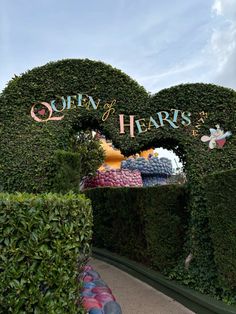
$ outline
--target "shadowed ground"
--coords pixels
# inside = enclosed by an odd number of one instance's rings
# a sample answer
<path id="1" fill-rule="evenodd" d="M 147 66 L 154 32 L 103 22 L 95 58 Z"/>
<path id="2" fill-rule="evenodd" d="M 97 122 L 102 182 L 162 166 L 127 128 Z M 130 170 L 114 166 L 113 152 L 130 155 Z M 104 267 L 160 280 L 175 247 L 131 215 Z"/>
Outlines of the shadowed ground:
<path id="1" fill-rule="evenodd" d="M 106 282 L 111 289 L 117 301 L 120 305 L 122 309 L 122 314 L 192 314 L 194 313 L 179 303 L 148 285 L 142 282 L 117 268 L 102 261 L 92 259 L 89 264 L 91 264 L 97 272 L 101 275 L 102 279 Z"/>

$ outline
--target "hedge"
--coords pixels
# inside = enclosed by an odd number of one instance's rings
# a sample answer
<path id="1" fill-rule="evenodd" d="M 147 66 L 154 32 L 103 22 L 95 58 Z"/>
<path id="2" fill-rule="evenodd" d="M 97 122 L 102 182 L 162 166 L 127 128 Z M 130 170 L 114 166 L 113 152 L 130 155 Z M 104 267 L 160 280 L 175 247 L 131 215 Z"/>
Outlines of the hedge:
<path id="1" fill-rule="evenodd" d="M 85 60 L 68 59 L 56 62 L 51 62 L 44 66 L 35 68 L 19 77 L 15 77 L 8 85 L 0 96 L 0 132 L 1 136 L 0 147 L 1 154 L 0 169 L 0 191 L 13 192 L 18 191 L 39 193 L 52 191 L 54 187 L 52 179 L 58 171 L 54 166 L 57 150 L 71 151 L 71 140 L 80 130 L 93 129 L 98 129 L 104 134 L 116 141 L 115 146 L 119 146 L 118 142 L 125 139 L 126 145 L 130 146 L 130 136 L 120 137 L 117 122 L 117 115 L 120 110 L 126 112 L 135 104 L 139 104 L 140 109 L 145 104 L 148 93 L 132 79 L 122 72 L 100 62 Z M 42 101 L 50 102 L 54 99 L 75 95 L 79 93 L 92 96 L 96 102 L 100 98 L 102 103 L 97 110 L 87 110 L 83 107 L 63 111 L 65 117 L 60 121 L 49 121 L 45 123 L 36 122 L 30 115 L 32 104 Z M 115 106 L 116 114 L 110 116 L 106 122 L 101 121 L 104 111 L 103 105 L 114 100 L 118 100 Z M 57 116 L 62 114 L 58 112 Z"/>
<path id="2" fill-rule="evenodd" d="M 81 157 L 78 153 L 65 151 L 61 150 L 59 150 L 55 152 L 55 163 L 54 167 L 56 168 L 56 173 L 53 179 L 53 190 L 57 193 L 66 193 L 70 191 L 72 191 L 75 193 L 79 193 L 80 187 L 81 175 L 80 177 L 81 161 Z"/>
<path id="3" fill-rule="evenodd" d="M 1 247 L 0 266 L 0 313 L 47 313 L 52 314 L 79 313 L 78 304 L 79 286 L 77 278 L 81 268 L 84 264 L 90 251 L 89 244 L 91 237 L 92 214 L 90 202 L 83 195 L 77 196 L 71 193 L 63 196 L 54 194 L 35 195 L 29 194 L 0 194 L 0 243 Z"/>
<path id="4" fill-rule="evenodd" d="M 51 191 L 53 187 L 51 178 L 55 175 L 57 170 L 53 166 L 57 150 L 70 150 L 71 139 L 79 130 L 89 128 L 98 130 L 112 140 L 115 147 L 120 149 L 125 156 L 153 147 L 162 147 L 174 150 L 186 164 L 189 180 L 197 178 L 213 171 L 225 170 L 236 164 L 234 156 L 236 152 L 236 140 L 234 136 L 228 139 L 224 149 L 215 149 L 209 153 L 207 144 L 202 143 L 200 139 L 202 135 L 209 135 L 209 129 L 218 124 L 226 131 L 231 131 L 235 135 L 236 127 L 235 122 L 236 92 L 226 88 L 210 84 L 186 84 L 172 87 L 151 95 L 141 86 L 127 75 L 109 65 L 91 60 L 69 59 L 49 63 L 43 66 L 35 68 L 18 77 L 11 80 L 0 96 L 0 131 L 1 135 L 0 148 L 1 153 L 0 170 L 0 189 L 7 192 L 22 191 L 39 193 Z M 32 105 L 39 102 L 50 102 L 56 99 L 58 103 L 57 108 L 61 110 L 61 98 L 80 94 L 92 96 L 95 102 L 101 101 L 97 110 L 87 110 L 85 106 L 76 107 L 53 114 L 57 116 L 65 115 L 62 120 L 43 123 L 36 122 L 30 115 Z M 181 112 L 176 122 L 178 128 L 172 128 L 167 121 L 162 128 L 150 125 L 150 130 L 140 133 L 135 128 L 135 137 L 131 138 L 127 126 L 124 134 L 120 134 L 119 114 L 124 114 L 125 123 L 129 123 L 129 115 L 135 115 L 135 120 L 144 119 L 148 123 L 150 117 L 158 119 L 157 112 L 168 111 L 173 120 L 173 108 Z M 191 112 L 191 126 L 183 125 L 180 115 L 186 112 Z M 106 121 L 102 119 L 107 107 L 115 99 L 112 111 Z M 199 133 L 195 138 L 191 133 L 197 129 Z M 200 115 L 204 112 L 208 113 L 208 117 Z"/>
<path id="5" fill-rule="evenodd" d="M 212 240 L 214 249 L 214 256 L 220 282 L 222 286 L 225 286 L 236 291 L 236 169 L 217 173 L 211 175 L 206 178 L 206 187 L 207 207 Z"/>
<path id="6" fill-rule="evenodd" d="M 0 165 L 0 190 L 8 192 L 23 191 L 37 193 L 54 191 L 54 178 L 58 169 L 54 167 L 57 150 L 69 151 L 72 137 L 80 130 L 93 129 L 98 130 L 108 138 L 126 156 L 136 153 L 148 148 L 162 147 L 168 149 L 172 149 L 184 163 L 190 190 L 188 209 L 190 213 L 189 238 L 184 254 L 194 254 L 194 268 L 189 268 L 192 273 L 191 278 L 199 287 L 205 285 L 207 290 L 208 283 L 215 273 L 215 267 L 213 257 L 213 250 L 208 225 L 206 202 L 204 196 L 204 189 L 201 182 L 202 177 L 211 173 L 236 167 L 236 109 L 236 94 L 234 90 L 211 84 L 196 83 L 192 84 L 183 84 L 162 90 L 152 95 L 130 77 L 121 71 L 101 62 L 76 59 L 69 59 L 49 63 L 43 66 L 35 68 L 18 77 L 14 77 L 9 83 L 0 96 L 0 132 L 1 136 L 0 147 L 1 156 Z M 56 113 L 54 117 L 63 114 L 65 118 L 59 121 L 49 121 L 45 123 L 39 123 L 32 119 L 30 113 L 33 104 L 40 102 L 49 102 L 79 94 L 92 96 L 95 102 L 101 101 L 97 110 L 87 110 L 85 106 L 73 108 Z M 210 134 L 209 129 L 214 128 L 217 123 L 226 131 L 232 131 L 232 136 L 227 141 L 223 149 L 214 149 L 210 151 L 207 144 L 201 141 L 201 136 Z M 119 115 L 124 113 L 124 121 L 126 125 L 129 121 L 129 116 L 134 115 L 136 120 L 141 119 L 141 124 L 145 121 L 146 125 L 149 130 L 139 133 L 135 126 L 135 138 L 130 138 L 129 128 L 125 126 L 125 134 L 120 134 Z M 150 118 L 158 119 L 158 113 L 165 111 L 173 118 L 173 108 L 177 114 L 176 120 L 177 128 L 172 128 L 166 120 L 162 126 L 156 127 Z M 184 125 L 181 116 L 187 112 L 191 112 L 191 125 Z M 102 119 L 107 105 L 114 105 L 107 120 Z M 61 101 L 58 105 L 59 112 L 61 108 Z M 182 268 L 182 273 L 186 274 Z"/>
<path id="7" fill-rule="evenodd" d="M 163 271 L 168 269 L 175 265 L 182 252 L 188 215 L 186 213 L 185 201 L 186 195 L 184 187 L 175 185 L 170 186 L 166 186 L 139 188 L 98 188 L 85 191 L 85 194 L 91 199 L 92 203 L 94 219 L 94 231 L 93 242 L 96 247 L 104 248 L 143 263 L 152 267 Z"/>

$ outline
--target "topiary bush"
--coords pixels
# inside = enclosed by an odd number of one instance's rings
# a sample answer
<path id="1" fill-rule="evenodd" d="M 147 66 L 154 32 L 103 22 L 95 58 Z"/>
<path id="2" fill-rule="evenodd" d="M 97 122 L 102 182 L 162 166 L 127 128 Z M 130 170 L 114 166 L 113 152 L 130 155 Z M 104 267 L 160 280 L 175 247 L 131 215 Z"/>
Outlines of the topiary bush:
<path id="1" fill-rule="evenodd" d="M 148 265 L 162 271 L 169 269 L 175 265 L 182 253 L 185 233 L 185 229 L 187 224 L 186 201 L 186 192 L 183 186 L 174 185 L 172 186 L 166 186 L 139 188 L 98 188 L 85 191 L 86 196 L 90 198 L 92 202 L 94 218 L 94 231 L 93 242 L 95 246 L 107 249 Z"/>
<path id="2" fill-rule="evenodd" d="M 211 279 L 215 272 L 212 243 L 209 231 L 204 187 L 201 179 L 206 175 L 214 172 L 236 168 L 236 122 L 236 92 L 230 89 L 210 84 L 185 84 L 172 87 L 151 95 L 141 86 L 124 73 L 103 63 L 89 60 L 68 59 L 56 62 L 52 62 L 34 69 L 11 81 L 0 96 L 0 132 L 1 136 L 0 147 L 1 156 L 0 165 L 0 190 L 11 192 L 17 191 L 40 192 L 50 191 L 54 189 L 53 180 L 57 171 L 54 166 L 56 150 L 71 151 L 71 138 L 81 129 L 85 130 L 89 128 L 101 131 L 126 156 L 148 148 L 163 147 L 174 151 L 184 163 L 190 190 L 188 208 L 190 212 L 190 222 L 188 232 L 188 240 L 185 246 L 185 257 L 191 252 L 194 256 L 194 267 L 190 267 L 189 272 L 197 286 L 209 285 L 210 280 L 206 275 L 211 274 Z M 63 115 L 63 119 L 58 121 L 37 122 L 30 116 L 32 105 L 42 101 L 50 103 L 55 100 L 60 101 L 56 106 L 58 112 L 53 113 L 53 118 L 59 118 Z M 209 129 L 214 128 L 217 124 L 233 134 L 227 141 L 223 149 L 214 149 L 210 151 L 207 144 L 200 141 L 202 136 L 210 135 Z M 77 95 L 77 102 L 80 94 L 87 95 L 80 106 L 70 103 L 71 108 L 63 111 L 64 105 L 69 106 L 69 101 L 65 102 L 68 96 Z M 124 135 L 119 125 L 123 116 L 124 124 L 129 124 L 134 116 L 134 137 L 131 137 L 129 126 L 124 126 Z M 37 114 L 45 115 L 45 110 L 38 108 Z M 96 103 L 89 103 L 89 94 Z M 94 104 L 97 109 L 93 109 Z"/>
<path id="3" fill-rule="evenodd" d="M 206 186 L 207 206 L 210 228 L 211 232 L 210 232 L 213 244 L 214 252 L 214 257 L 217 268 L 220 284 L 236 291 L 236 169 L 217 173 L 208 176 L 206 179 Z"/>
<path id="4" fill-rule="evenodd" d="M 163 272 L 172 269 L 182 257 L 183 253 L 183 247 L 186 235 L 186 231 L 188 222 L 188 215 L 186 205 L 187 196 L 185 187 L 178 185 L 168 185 L 166 186 L 160 186 L 155 188 L 144 189 L 142 195 L 138 197 L 138 203 L 144 218 L 145 226 L 145 235 L 147 243 L 147 252 L 150 259 L 151 266 Z"/>
<path id="5" fill-rule="evenodd" d="M 235 120 L 236 92 L 229 89 L 209 84 L 186 84 L 165 89 L 152 96 L 147 93 L 145 89 L 121 71 L 103 63 L 87 60 L 68 59 L 56 62 L 52 62 L 34 69 L 11 81 L 0 96 L 1 136 L 0 149 L 1 153 L 0 186 L 2 190 L 11 192 L 15 191 L 44 192 L 52 189 L 52 183 L 51 179 L 57 171 L 52 167 L 55 157 L 55 153 L 58 149 L 71 150 L 71 138 L 81 129 L 99 129 L 118 148 L 127 156 L 147 148 L 159 146 L 174 150 L 186 164 L 189 180 L 196 179 L 200 176 L 217 170 L 226 169 L 235 166 L 236 138 L 232 137 L 228 139 L 224 149 L 214 149 L 209 156 L 208 146 L 200 141 L 201 136 L 209 134 L 209 128 L 214 127 L 217 123 L 226 130 L 230 130 L 234 134 L 236 130 Z M 54 100 L 58 100 L 57 111 L 52 115 L 57 118 L 63 115 L 63 119 L 59 121 L 36 122 L 30 115 L 33 104 L 45 101 L 49 103 Z M 73 105 L 71 100 L 70 109 L 63 110 L 68 95 L 78 95 L 79 93 L 92 96 L 98 107 L 95 111 L 90 103 L 85 101 L 80 107 Z M 129 116 L 133 114 L 139 128 L 135 125 L 134 129 L 135 137 L 130 138 L 129 127 L 125 127 L 125 134 L 120 134 L 120 123 L 119 114 L 124 114 L 124 123 L 129 123 Z M 172 125 L 165 118 L 165 114 L 156 114 L 164 111 L 168 112 Z M 112 102 L 113 104 L 108 116 L 104 116 Z M 44 118 L 45 112 L 40 114 Z M 204 112 L 209 115 L 204 117 Z"/>
<path id="6" fill-rule="evenodd" d="M 55 152 L 55 161 L 54 166 L 57 170 L 55 175 L 53 179 L 53 190 L 58 193 L 66 193 L 70 191 L 77 193 L 79 193 L 80 189 L 81 171 L 81 155 L 77 153 L 68 151 L 59 150 Z"/>
<path id="7" fill-rule="evenodd" d="M 98 188 L 87 190 L 84 192 L 86 196 L 90 198 L 92 204 L 94 221 L 93 234 L 93 244 L 98 247 L 105 248 L 129 257 L 135 260 L 139 260 L 143 262 L 147 262 L 147 250 L 144 229 L 144 221 L 137 205 L 137 199 L 141 188 Z"/>
<path id="8" fill-rule="evenodd" d="M 112 139 L 117 146 L 120 139 L 117 121 L 117 115 L 110 115 L 106 122 L 102 121 L 105 110 L 104 105 L 116 99 L 115 109 L 117 114 L 120 110 L 127 112 L 132 104 L 145 104 L 147 92 L 128 76 L 104 63 L 85 60 L 70 59 L 50 63 L 42 67 L 36 68 L 19 77 L 14 78 L 0 96 L 0 131 L 1 135 L 0 148 L 1 153 L 0 180 L 0 189 L 8 192 L 23 191 L 39 193 L 53 190 L 53 183 L 52 179 L 56 174 L 57 170 L 54 166 L 56 150 L 71 151 L 71 141 L 80 130 L 99 129 L 103 134 Z M 96 111 L 92 107 L 88 110 L 82 105 L 80 109 L 75 107 L 55 114 L 57 117 L 65 114 L 64 119 L 57 121 L 48 121 L 44 123 L 36 122 L 31 116 L 31 109 L 33 104 L 42 101 L 50 102 L 54 99 L 58 99 L 58 110 L 61 110 L 61 98 L 70 95 L 76 95 L 80 93 L 90 95 L 97 101 L 101 98 L 101 104 Z M 126 136 L 126 144 L 130 142 L 129 136 Z M 91 154 L 89 149 L 87 157 Z"/>
<path id="9" fill-rule="evenodd" d="M 86 176 L 93 174 L 95 175 L 97 170 L 104 162 L 105 156 L 105 152 L 103 149 L 99 140 L 95 135 L 94 138 L 91 131 L 80 131 L 79 133 L 75 134 L 74 138 L 72 142 L 72 147 L 73 151 L 77 153 L 79 155 L 80 159 L 80 177 L 81 179 Z"/>
<path id="10" fill-rule="evenodd" d="M 51 314 L 78 313 L 78 306 L 79 286 L 77 278 L 81 268 L 84 264 L 90 251 L 89 244 L 91 239 L 92 213 L 90 203 L 83 195 L 68 194 L 64 195 L 50 194 L 36 195 L 35 194 L 0 194 L 0 217 L 1 227 L 0 244 L 1 248 L 0 265 L 0 313 L 47 313 Z"/>

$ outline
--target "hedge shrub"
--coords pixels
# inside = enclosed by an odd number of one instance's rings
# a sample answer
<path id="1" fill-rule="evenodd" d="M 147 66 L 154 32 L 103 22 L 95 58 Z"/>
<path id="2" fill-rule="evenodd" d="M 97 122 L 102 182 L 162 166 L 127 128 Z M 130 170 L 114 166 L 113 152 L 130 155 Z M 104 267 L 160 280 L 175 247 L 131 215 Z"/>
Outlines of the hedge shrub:
<path id="1" fill-rule="evenodd" d="M 117 115 L 120 110 L 128 112 L 133 103 L 141 107 L 145 104 L 148 93 L 132 79 L 122 72 L 100 62 L 85 60 L 69 59 L 56 62 L 51 62 L 44 66 L 35 68 L 19 77 L 15 77 L 8 85 L 0 96 L 0 132 L 1 136 L 0 147 L 1 156 L 0 165 L 0 188 L 7 192 L 21 191 L 39 193 L 53 191 L 52 179 L 55 175 L 57 170 L 54 166 L 56 150 L 63 150 L 67 151 L 71 149 L 71 140 L 80 130 L 93 129 L 98 129 L 104 134 L 113 139 L 116 146 L 126 138 L 126 145 L 130 146 L 130 137 L 127 135 L 121 140 L 117 123 Z M 30 115 L 32 105 L 37 102 L 44 101 L 50 102 L 51 100 L 78 94 L 79 93 L 87 94 L 93 97 L 95 101 L 102 99 L 98 110 L 87 110 L 83 107 L 63 111 L 65 118 L 60 121 L 49 121 L 45 123 L 37 123 Z M 111 115 L 106 122 L 102 122 L 103 107 L 106 102 L 110 102 L 116 98 L 116 115 Z"/>
<path id="2" fill-rule="evenodd" d="M 219 279 L 222 286 L 226 286 L 229 288 L 234 288 L 236 293 L 236 169 L 213 174 L 207 177 L 206 184 L 207 207 L 208 211 L 212 242 L 213 242 L 215 263 L 217 267 Z"/>
<path id="3" fill-rule="evenodd" d="M 171 186 L 166 186 L 139 188 L 100 188 L 88 190 L 85 193 L 92 201 L 94 220 L 94 232 L 93 241 L 94 245 L 101 248 L 105 248 L 151 266 L 160 270 L 168 269 L 174 265 L 182 253 L 187 217 L 185 203 L 186 197 L 185 188 L 181 186 L 173 185 Z"/>
<path id="4" fill-rule="evenodd" d="M 186 196 L 187 198 L 185 187 L 177 185 L 161 186 L 154 189 L 148 189 L 143 191 L 143 194 L 139 200 L 145 223 L 145 233 L 147 244 L 147 250 L 152 266 L 162 271 L 172 268 L 176 264 L 177 260 L 181 259 L 183 255 L 183 245 L 185 240 L 185 232 L 187 228 L 188 220 L 188 215 L 186 207 Z"/>
<path id="5" fill-rule="evenodd" d="M 69 151 L 67 151 L 59 150 L 55 152 L 55 164 L 54 166 L 57 170 L 55 175 L 53 179 L 53 190 L 57 193 L 66 193 L 70 191 L 72 191 L 76 193 L 78 193 L 80 189 L 80 184 L 81 176 L 80 178 L 81 160 L 81 156 L 77 153 Z"/>
<path id="6" fill-rule="evenodd" d="M 51 179 L 51 191 L 58 193 L 66 193 L 72 191 L 76 193 L 80 193 L 80 183 L 83 177 L 89 174 L 95 174 L 97 170 L 104 160 L 104 151 L 98 139 L 92 137 L 91 132 L 80 132 L 72 137 L 71 142 L 71 150 L 67 151 L 63 150 L 56 150 L 54 153 L 54 161 L 51 166 L 51 170 L 55 170 L 55 174 Z"/>
<path id="7" fill-rule="evenodd" d="M 210 158 L 207 144 L 202 143 L 200 139 L 202 135 L 209 135 L 209 129 L 218 124 L 227 131 L 236 132 L 235 116 L 236 100 L 236 91 L 210 84 L 187 84 L 172 87 L 151 95 L 141 86 L 127 75 L 109 65 L 91 60 L 68 59 L 49 63 L 43 66 L 35 68 L 18 77 L 11 80 L 0 96 L 0 131 L 1 135 L 0 148 L 1 153 L 0 170 L 0 188 L 6 192 L 23 191 L 39 193 L 52 190 L 51 178 L 55 175 L 56 170 L 53 166 L 56 150 L 69 150 L 71 143 L 71 139 L 79 130 L 89 128 L 99 130 L 111 140 L 116 148 L 121 149 L 122 153 L 127 156 L 147 148 L 161 146 L 175 151 L 186 164 L 189 180 L 211 172 L 231 167 L 231 164 L 236 166 L 235 156 L 236 152 L 236 140 L 234 136 L 228 139 L 224 149 L 216 149 L 211 152 Z M 63 111 L 64 118 L 60 121 L 49 121 L 45 123 L 36 122 L 30 115 L 32 104 L 44 101 L 49 102 L 60 97 L 79 94 L 89 94 L 95 101 L 102 100 L 97 110 L 87 110 L 83 107 Z M 125 123 L 129 123 L 129 115 L 135 115 L 135 119 L 144 119 L 148 120 L 151 116 L 157 119 L 157 112 L 166 111 L 170 113 L 173 108 L 178 110 L 191 112 L 191 126 L 185 126 L 181 125 L 181 117 L 177 120 L 178 128 L 172 128 L 166 121 L 164 127 L 152 127 L 149 131 L 138 134 L 136 127 L 134 138 L 130 138 L 129 131 L 126 127 L 126 134 L 120 134 L 119 119 L 119 114 L 125 114 Z M 112 112 L 107 120 L 103 122 L 104 105 L 113 101 L 116 100 Z M 192 136 L 192 132 L 196 127 L 203 111 L 209 114 L 200 125 L 198 137 Z"/>
<path id="8" fill-rule="evenodd" d="M 0 263 L 0 313 L 47 313 L 51 314 L 78 313 L 78 286 L 77 277 L 81 267 L 84 263 L 89 252 L 89 242 L 91 238 L 92 213 L 90 203 L 83 195 L 77 196 L 73 194 L 60 195 L 52 194 L 39 195 L 25 194 L 0 194 L 0 228 L 1 232 L 0 241 L 1 248 Z"/>
<path id="9" fill-rule="evenodd" d="M 68 59 L 49 63 L 43 66 L 35 68 L 22 75 L 11 80 L 0 96 L 0 132 L 1 136 L 0 145 L 1 158 L 0 163 L 0 189 L 7 192 L 22 191 L 38 193 L 52 191 L 54 187 L 52 179 L 58 170 L 53 167 L 57 150 L 69 151 L 72 137 L 81 129 L 97 129 L 109 139 L 126 156 L 148 148 L 163 147 L 172 150 L 179 155 L 185 166 L 190 189 L 190 200 L 188 207 L 190 213 L 189 238 L 185 254 L 193 253 L 195 266 L 193 273 L 194 278 L 201 286 L 203 281 L 207 284 L 209 280 L 205 274 L 214 274 L 214 266 L 212 245 L 208 227 L 207 211 L 204 196 L 204 190 L 200 181 L 203 176 L 211 173 L 236 167 L 236 109 L 236 94 L 234 90 L 210 84 L 197 83 L 193 84 L 183 84 L 162 90 L 152 96 L 141 86 L 127 75 L 109 65 L 97 61 L 73 59 Z M 60 97 L 68 97 L 80 93 L 90 95 L 97 101 L 101 99 L 101 106 L 96 110 L 87 110 L 83 108 L 63 111 L 64 119 L 60 121 L 49 121 L 45 123 L 37 123 L 30 115 L 31 108 L 34 103 L 42 101 L 49 102 Z M 177 118 L 178 128 L 171 128 L 169 124 L 165 122 L 163 127 L 156 128 L 152 123 L 150 130 L 138 134 L 136 127 L 135 138 L 130 138 L 128 127 L 125 134 L 120 134 L 119 121 L 119 114 L 125 114 L 125 123 L 129 123 L 129 115 L 134 115 L 136 120 L 145 119 L 147 125 L 151 116 L 157 119 L 157 112 L 166 111 L 170 113 L 173 109 L 191 113 L 191 126 L 184 126 L 181 122 L 181 118 Z M 223 149 L 216 149 L 209 151 L 207 143 L 201 143 L 201 136 L 210 134 L 209 128 L 214 128 L 217 123 L 226 131 L 231 131 L 232 135 L 227 141 Z M 106 121 L 101 120 L 104 113 L 104 104 L 111 103 L 116 100 L 114 107 L 115 111 Z M 201 113 L 209 115 L 202 120 Z M 193 137 L 195 131 L 199 132 Z"/>

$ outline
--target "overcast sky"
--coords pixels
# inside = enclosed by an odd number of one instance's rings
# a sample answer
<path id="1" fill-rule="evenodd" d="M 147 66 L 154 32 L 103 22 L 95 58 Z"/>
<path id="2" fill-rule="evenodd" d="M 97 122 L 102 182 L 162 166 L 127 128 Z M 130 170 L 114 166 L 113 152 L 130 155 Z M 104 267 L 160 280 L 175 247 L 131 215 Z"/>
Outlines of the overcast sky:
<path id="1" fill-rule="evenodd" d="M 236 89 L 236 0 L 113 0 L 0 0 L 0 92 L 14 75 L 18 75 L 33 67 L 64 58 L 89 58 L 95 60 L 100 60 L 122 70 L 135 79 L 149 91 L 153 93 L 163 88 L 182 83 L 193 82 L 208 82 Z"/>

